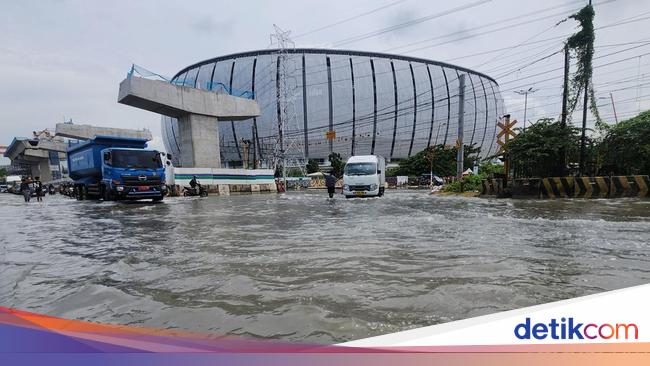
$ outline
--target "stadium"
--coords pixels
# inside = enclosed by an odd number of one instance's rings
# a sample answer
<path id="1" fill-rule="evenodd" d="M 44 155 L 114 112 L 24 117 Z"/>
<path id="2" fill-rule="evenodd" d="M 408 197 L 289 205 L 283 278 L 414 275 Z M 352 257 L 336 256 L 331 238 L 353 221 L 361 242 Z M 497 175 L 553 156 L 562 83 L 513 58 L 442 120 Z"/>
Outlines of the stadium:
<path id="1" fill-rule="evenodd" d="M 344 159 L 352 155 L 380 154 L 390 162 L 396 162 L 415 154 L 428 146 L 441 144 L 454 145 L 457 137 L 459 90 L 459 76 L 465 73 L 464 144 L 480 147 L 480 155 L 484 158 L 496 152 L 497 120 L 505 112 L 497 82 L 488 76 L 469 69 L 431 60 L 396 55 L 358 51 L 296 48 L 285 50 L 286 61 L 282 64 L 289 102 L 282 104 L 286 116 L 285 138 L 294 140 L 294 148 L 286 153 L 298 153 L 324 164 L 331 152 L 339 153 Z M 262 116 L 243 121 L 219 121 L 219 138 L 222 166 L 232 168 L 240 167 L 253 156 L 264 166 L 269 166 L 279 133 L 278 118 L 280 111 L 279 93 L 280 51 L 269 49 L 216 57 L 184 68 L 172 78 L 172 83 L 239 96 L 251 96 L 258 100 Z M 161 124 L 164 144 L 168 152 L 177 157 L 182 149 L 177 122 L 174 118 L 163 117 Z M 335 131 L 335 138 L 327 139 L 327 131 Z"/>

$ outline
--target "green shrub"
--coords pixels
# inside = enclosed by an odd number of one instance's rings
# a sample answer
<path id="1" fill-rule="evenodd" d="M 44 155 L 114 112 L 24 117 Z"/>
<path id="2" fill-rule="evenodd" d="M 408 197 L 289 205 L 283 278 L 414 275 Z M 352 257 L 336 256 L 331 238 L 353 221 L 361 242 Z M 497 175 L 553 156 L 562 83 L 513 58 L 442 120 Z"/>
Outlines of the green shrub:
<path id="1" fill-rule="evenodd" d="M 480 191 L 484 177 L 481 175 L 468 175 L 461 180 L 457 180 L 451 183 L 444 186 L 442 190 L 446 192 L 453 192 L 457 193 L 471 191 Z"/>

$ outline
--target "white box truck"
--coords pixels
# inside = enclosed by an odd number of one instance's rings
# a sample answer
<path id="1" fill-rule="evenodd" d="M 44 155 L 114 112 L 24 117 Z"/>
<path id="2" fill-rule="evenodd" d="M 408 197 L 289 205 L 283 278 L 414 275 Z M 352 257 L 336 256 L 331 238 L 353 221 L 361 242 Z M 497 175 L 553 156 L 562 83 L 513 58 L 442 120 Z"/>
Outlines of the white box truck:
<path id="1" fill-rule="evenodd" d="M 349 158 L 344 169 L 343 182 L 343 193 L 346 198 L 359 197 L 383 196 L 385 188 L 385 168 L 386 166 L 384 157 L 373 155 L 365 155 L 361 156 L 353 156 Z"/>

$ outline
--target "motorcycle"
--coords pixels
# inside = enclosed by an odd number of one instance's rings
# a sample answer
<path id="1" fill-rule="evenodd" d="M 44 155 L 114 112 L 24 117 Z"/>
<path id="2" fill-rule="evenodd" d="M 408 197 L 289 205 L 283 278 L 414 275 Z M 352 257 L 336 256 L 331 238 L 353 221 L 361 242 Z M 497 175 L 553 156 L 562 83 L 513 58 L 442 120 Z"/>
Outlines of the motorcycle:
<path id="1" fill-rule="evenodd" d="M 187 197 L 190 196 L 196 196 L 205 197 L 209 196 L 207 190 L 201 185 L 199 185 L 195 188 L 187 187 L 183 187 L 183 195 Z"/>

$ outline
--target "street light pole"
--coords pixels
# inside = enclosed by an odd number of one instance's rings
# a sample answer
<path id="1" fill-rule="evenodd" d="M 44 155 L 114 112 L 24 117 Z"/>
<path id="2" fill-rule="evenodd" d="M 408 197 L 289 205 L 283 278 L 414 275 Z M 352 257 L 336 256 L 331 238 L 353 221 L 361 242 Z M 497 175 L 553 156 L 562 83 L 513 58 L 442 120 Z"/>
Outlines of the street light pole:
<path id="1" fill-rule="evenodd" d="M 612 92 L 610 92 L 610 97 L 612 105 L 614 115 L 616 124 L 618 124 L 618 120 L 616 111 L 615 106 L 615 105 Z"/>
<path id="2" fill-rule="evenodd" d="M 525 97 L 524 119 L 523 129 L 525 132 L 526 127 L 527 117 L 527 98 L 529 93 L 533 93 L 537 91 L 539 89 L 535 89 L 532 87 L 528 88 L 530 89 L 524 90 L 519 90 L 514 92 L 520 95 L 524 95 Z"/>

